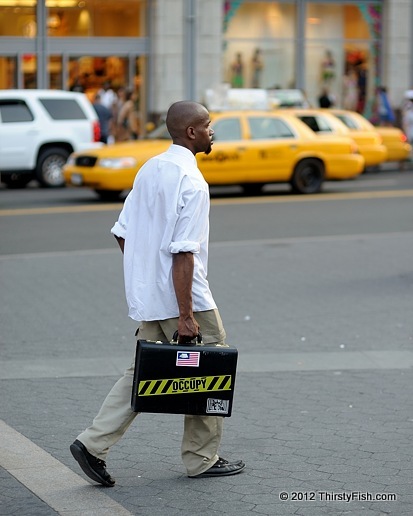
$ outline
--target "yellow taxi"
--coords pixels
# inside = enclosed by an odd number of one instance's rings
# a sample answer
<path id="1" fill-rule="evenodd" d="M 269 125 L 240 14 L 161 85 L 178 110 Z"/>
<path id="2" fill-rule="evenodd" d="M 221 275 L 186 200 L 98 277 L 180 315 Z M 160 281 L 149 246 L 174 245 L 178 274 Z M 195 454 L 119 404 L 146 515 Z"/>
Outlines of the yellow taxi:
<path id="1" fill-rule="evenodd" d="M 382 138 L 371 124 L 358 113 L 354 113 L 356 116 L 353 120 L 353 112 L 347 111 L 341 111 L 330 109 L 301 108 L 290 110 L 292 113 L 314 131 L 317 135 L 338 135 L 351 137 L 357 145 L 361 155 L 365 158 L 365 167 L 375 166 L 387 160 L 388 152 L 382 141 Z M 368 124 L 362 125 L 362 121 Z M 360 122 L 359 118 L 363 119 Z"/>
<path id="2" fill-rule="evenodd" d="M 368 120 L 358 113 L 353 111 L 333 109 L 329 109 L 333 115 L 340 119 L 349 129 L 357 142 L 362 138 L 367 139 L 367 133 L 375 131 L 380 136 L 382 143 L 386 149 L 387 153 L 385 161 L 404 161 L 410 157 L 411 148 L 403 131 L 395 127 L 374 127 Z M 366 166 L 368 166 L 366 161 Z"/>
<path id="3" fill-rule="evenodd" d="M 336 136 L 327 140 L 317 136 L 305 124 L 289 113 L 276 113 L 272 111 L 228 111 L 211 114 L 211 125 L 214 131 L 214 143 L 211 155 L 197 154 L 198 165 L 209 185 L 242 185 L 246 193 L 259 193 L 263 185 L 269 183 L 290 183 L 293 192 L 305 194 L 320 192 L 324 180 L 336 180 L 354 178 L 364 170 L 364 160 L 353 141 L 347 137 Z M 137 171 L 151 157 L 166 150 L 172 142 L 165 124 L 154 131 L 144 140 L 108 145 L 101 148 L 72 154 L 63 170 L 66 184 L 92 188 L 103 200 L 116 199 L 125 190 L 131 188 Z"/>

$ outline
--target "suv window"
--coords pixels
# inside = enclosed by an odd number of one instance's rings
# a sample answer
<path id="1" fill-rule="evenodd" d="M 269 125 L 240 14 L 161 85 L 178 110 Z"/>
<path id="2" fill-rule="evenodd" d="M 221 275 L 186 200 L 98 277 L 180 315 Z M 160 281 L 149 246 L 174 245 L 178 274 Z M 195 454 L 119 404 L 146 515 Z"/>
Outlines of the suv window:
<path id="1" fill-rule="evenodd" d="M 87 117 L 76 100 L 72 99 L 55 99 L 39 98 L 40 103 L 42 104 L 53 120 L 83 120 L 87 119 Z"/>
<path id="2" fill-rule="evenodd" d="M 251 133 L 251 139 L 263 139 L 286 138 L 294 138 L 294 134 L 290 129 L 285 122 L 277 118 L 271 117 L 250 117 L 249 121 Z"/>
<path id="3" fill-rule="evenodd" d="M 240 120 L 236 118 L 227 118 L 229 119 L 218 120 L 213 126 L 214 133 L 213 140 L 216 141 L 232 141 L 241 140 L 241 133 Z"/>
<path id="4" fill-rule="evenodd" d="M 0 100 L 0 118 L 3 123 L 28 122 L 35 120 L 27 105 L 23 101 L 17 100 Z"/>

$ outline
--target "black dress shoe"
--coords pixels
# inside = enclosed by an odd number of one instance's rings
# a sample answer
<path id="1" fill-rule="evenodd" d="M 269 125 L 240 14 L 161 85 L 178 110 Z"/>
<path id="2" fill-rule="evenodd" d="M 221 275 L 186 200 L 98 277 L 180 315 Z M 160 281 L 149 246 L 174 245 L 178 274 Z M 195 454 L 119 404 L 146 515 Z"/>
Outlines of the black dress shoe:
<path id="1" fill-rule="evenodd" d="M 115 481 L 106 470 L 106 462 L 97 458 L 90 454 L 84 445 L 79 440 L 75 440 L 73 444 L 70 446 L 70 450 L 73 456 L 79 464 L 84 473 L 91 479 L 107 487 L 112 487 L 115 483 Z"/>
<path id="2" fill-rule="evenodd" d="M 241 460 L 230 462 L 220 457 L 217 462 L 210 468 L 204 472 L 200 474 L 189 477 L 192 478 L 217 477 L 233 475 L 237 474 L 244 470 L 246 464 Z"/>

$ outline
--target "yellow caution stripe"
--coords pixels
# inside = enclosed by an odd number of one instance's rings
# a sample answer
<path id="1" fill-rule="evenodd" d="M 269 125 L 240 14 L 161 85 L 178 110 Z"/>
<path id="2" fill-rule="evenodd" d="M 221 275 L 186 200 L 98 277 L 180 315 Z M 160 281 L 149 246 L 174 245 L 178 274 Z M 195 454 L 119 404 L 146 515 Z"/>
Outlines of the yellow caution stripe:
<path id="1" fill-rule="evenodd" d="M 139 382 L 138 391 L 138 396 L 148 396 L 174 394 L 181 394 L 205 392 L 218 391 L 228 391 L 232 389 L 232 380 L 231 375 L 223 375 L 221 376 L 211 376 L 183 378 L 148 380 L 143 380 Z"/>

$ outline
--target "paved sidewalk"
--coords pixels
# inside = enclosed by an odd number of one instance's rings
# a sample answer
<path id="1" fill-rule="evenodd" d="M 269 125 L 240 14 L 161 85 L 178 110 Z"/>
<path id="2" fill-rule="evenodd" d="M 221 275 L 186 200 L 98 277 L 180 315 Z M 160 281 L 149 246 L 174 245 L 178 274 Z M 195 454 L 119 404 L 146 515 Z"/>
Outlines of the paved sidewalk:
<path id="1" fill-rule="evenodd" d="M 293 515 L 410 516 L 413 512 L 413 391 L 412 274 L 413 232 L 395 232 L 390 228 L 389 233 L 324 237 L 263 239 L 257 242 L 219 243 L 211 246 L 211 276 L 228 335 L 237 340 L 240 356 L 233 416 L 226 421 L 221 453 L 224 458 L 244 459 L 248 467 L 235 477 L 188 479 L 180 460 L 181 416 L 141 414 L 124 437 L 109 453 L 108 470 L 116 479 L 116 486 L 110 489 L 90 484 L 71 455 L 68 447 L 96 413 L 107 393 L 131 359 L 133 327 L 126 319 L 120 266 L 113 253 L 25 255 L 2 258 L 1 291 L 8 301 L 2 304 L 0 383 L 0 516 L 37 516 L 110 516 Z"/>
<path id="2" fill-rule="evenodd" d="M 41 379 L 2 383 L 2 396 L 12 400 L 9 410 L 1 412 L 13 429 L 27 434 L 27 421 L 30 417 L 30 440 L 80 477 L 69 479 L 57 465 L 50 465 L 51 473 L 45 474 L 45 466 L 33 464 L 31 454 L 20 457 L 25 468 L 36 468 L 38 477 L 47 479 L 47 498 L 42 482 L 36 483 L 36 471 L 33 479 L 22 477 L 13 478 L 16 467 L 6 463 L 0 446 L 0 463 L 12 471 L 0 470 L 2 482 L 0 515 L 96 514 L 177 515 L 212 514 L 244 515 L 261 514 L 295 514 L 299 515 L 348 514 L 378 515 L 383 514 L 410 515 L 413 507 L 411 433 L 413 422 L 411 410 L 413 395 L 413 374 L 411 369 L 371 370 L 323 370 L 322 360 L 318 371 L 249 373 L 239 373 L 234 417 L 227 420 L 222 453 L 224 457 L 243 458 L 247 464 L 246 471 L 237 476 L 220 479 L 190 479 L 185 476 L 179 453 L 182 422 L 180 416 L 141 414 L 122 441 L 111 450 L 107 467 L 118 482 L 113 489 L 89 485 L 68 451 L 68 446 L 97 410 L 103 395 L 116 377 Z M 369 501 L 368 497 L 393 493 L 398 497 L 396 501 Z M 339 492 L 355 498 L 351 501 L 331 501 Z M 281 502 L 282 493 L 288 493 L 289 500 Z M 105 513 L 110 499 L 116 504 Z M 15 447 L 22 446 L 21 440 L 15 440 Z M 67 489 L 62 491 L 62 477 Z"/>

